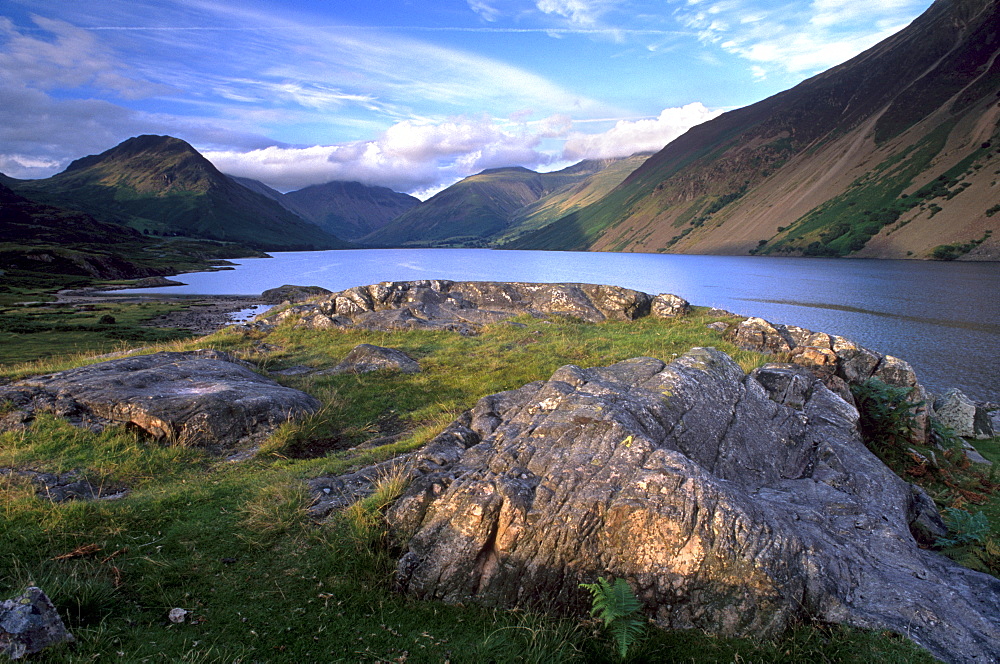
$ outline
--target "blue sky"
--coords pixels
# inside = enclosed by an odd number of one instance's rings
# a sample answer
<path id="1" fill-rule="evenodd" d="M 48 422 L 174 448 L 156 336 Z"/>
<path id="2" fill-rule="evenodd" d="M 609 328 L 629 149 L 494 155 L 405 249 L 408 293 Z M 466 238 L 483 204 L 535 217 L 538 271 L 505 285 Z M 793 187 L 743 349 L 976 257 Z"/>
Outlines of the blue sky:
<path id="1" fill-rule="evenodd" d="M 547 171 L 586 158 L 612 157 L 659 149 L 694 124 L 774 94 L 847 59 L 905 26 L 930 5 L 930 0 L 416 0 L 273 0 L 266 2 L 200 0 L 4 0 L 0 14 L 0 172 L 20 178 L 45 177 L 61 170 L 73 159 L 105 150 L 131 136 L 145 133 L 168 134 L 187 140 L 227 173 L 255 178 L 284 191 L 333 180 L 357 180 L 423 196 L 485 168 L 516 165 Z"/>

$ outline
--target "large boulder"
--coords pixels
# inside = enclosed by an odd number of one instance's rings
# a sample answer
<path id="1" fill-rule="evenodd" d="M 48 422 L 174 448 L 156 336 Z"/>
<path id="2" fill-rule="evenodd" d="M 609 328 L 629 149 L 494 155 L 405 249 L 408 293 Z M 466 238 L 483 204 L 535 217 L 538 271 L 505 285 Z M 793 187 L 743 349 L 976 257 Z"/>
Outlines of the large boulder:
<path id="1" fill-rule="evenodd" d="M 13 660 L 39 652 L 51 646 L 74 641 L 74 637 L 65 627 L 56 609 L 48 597 L 39 587 L 29 587 L 18 597 L 0 602 L 0 651 Z"/>
<path id="2" fill-rule="evenodd" d="M 300 391 L 285 387 L 254 372 L 225 353 L 210 350 L 185 352 L 166 352 L 118 359 L 24 380 L 0 388 L 0 401 L 10 401 L 21 413 L 52 412 L 75 423 L 99 429 L 111 423 L 121 423 L 133 425 L 158 440 L 174 444 L 226 448 L 267 434 L 283 422 L 314 412 L 321 405 L 316 399 Z M 23 426 L 25 417 L 17 423 Z"/>
<path id="3" fill-rule="evenodd" d="M 463 334 L 475 334 L 481 326 L 524 314 L 539 316 L 564 316 L 591 322 L 609 320 L 632 320 L 649 314 L 652 297 L 645 293 L 615 286 L 584 284 L 549 284 L 486 282 L 455 282 L 443 280 L 390 282 L 351 288 L 328 296 L 313 304 L 295 306 L 265 317 L 261 324 L 273 324 L 294 316 L 300 325 L 313 328 L 350 327 L 377 330 L 430 329 L 456 331 Z M 673 302 L 675 309 L 681 304 Z"/>
<path id="4" fill-rule="evenodd" d="M 811 620 L 898 631 L 948 662 L 987 662 L 1000 656 L 1000 582 L 919 547 L 913 533 L 925 539 L 944 531 L 931 499 L 898 477 L 864 447 L 857 430 L 858 411 L 794 364 L 765 368 L 748 377 L 725 353 L 698 348 L 669 364 L 643 357 L 601 368 L 562 367 L 548 380 L 484 398 L 408 461 L 413 482 L 387 514 L 394 540 L 403 550 L 397 566 L 398 587 L 416 597 L 508 607 L 527 606 L 585 613 L 589 599 L 577 586 L 604 574 L 627 579 L 655 624 L 665 628 L 695 628 L 718 634 L 772 637 L 797 622 Z M 361 476 L 348 483 L 322 485 L 331 493 L 356 492 Z"/>

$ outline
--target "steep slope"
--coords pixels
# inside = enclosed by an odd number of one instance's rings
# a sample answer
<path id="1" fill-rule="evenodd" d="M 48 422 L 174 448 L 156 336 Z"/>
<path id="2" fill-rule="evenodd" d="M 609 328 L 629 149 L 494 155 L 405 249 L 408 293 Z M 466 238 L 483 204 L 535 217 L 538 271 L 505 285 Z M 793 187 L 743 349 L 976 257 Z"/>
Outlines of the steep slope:
<path id="1" fill-rule="evenodd" d="M 540 173 L 521 167 L 490 169 L 456 183 L 404 214 L 382 229 L 365 237 L 361 242 L 375 246 L 480 246 L 505 233 L 518 233 L 521 224 L 541 225 L 550 219 L 545 216 L 553 207 L 572 204 L 560 198 L 530 212 L 527 207 L 538 203 L 547 196 L 558 193 L 570 200 L 579 200 L 587 194 L 579 191 L 576 199 L 571 189 L 623 160 L 587 160 L 556 172 Z M 608 177 L 608 181 L 625 177 L 612 172 Z"/>
<path id="2" fill-rule="evenodd" d="M 695 127 L 651 158 L 603 200 L 507 245 L 514 248 L 577 249 L 735 254 L 780 252 L 786 254 L 939 257 L 1000 258 L 997 171 L 1000 167 L 997 94 L 1000 89 L 1000 4 L 989 0 L 939 0 L 904 30 L 853 59 L 780 94 Z"/>
<path id="3" fill-rule="evenodd" d="M 84 211 L 98 219 L 123 224 L 149 234 L 171 236 L 175 235 L 235 242 L 266 250 L 319 249 L 343 248 L 345 243 L 289 212 L 275 201 L 238 184 L 220 172 L 186 142 L 167 136 L 140 136 L 128 140 L 103 153 L 76 160 L 63 172 L 47 179 L 15 182 L 12 188 L 23 196 L 43 203 Z"/>
<path id="4" fill-rule="evenodd" d="M 597 202 L 605 196 L 648 159 L 652 153 L 641 153 L 623 159 L 587 160 L 563 170 L 561 173 L 576 173 L 588 175 L 584 180 L 563 187 L 522 208 L 513 217 L 510 228 L 495 238 L 494 242 L 503 243 L 532 232 L 547 225 L 568 214 Z"/>
<path id="5" fill-rule="evenodd" d="M 282 203 L 284 194 L 255 179 L 229 175 L 227 174 L 228 177 L 239 184 L 255 192 Z"/>
<path id="6" fill-rule="evenodd" d="M 420 204 L 420 199 L 384 187 L 370 186 L 355 182 L 332 181 L 324 184 L 311 186 L 285 194 L 281 198 L 282 204 L 303 218 L 314 223 L 329 233 L 348 241 L 354 242 L 386 225 L 404 213 Z"/>

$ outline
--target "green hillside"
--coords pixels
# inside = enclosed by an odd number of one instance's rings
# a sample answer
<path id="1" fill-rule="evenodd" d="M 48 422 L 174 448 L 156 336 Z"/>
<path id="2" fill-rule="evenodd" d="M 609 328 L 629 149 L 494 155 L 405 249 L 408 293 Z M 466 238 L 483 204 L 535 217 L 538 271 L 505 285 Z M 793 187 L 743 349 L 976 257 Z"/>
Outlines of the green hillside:
<path id="1" fill-rule="evenodd" d="M 39 202 L 85 212 L 100 220 L 126 225 L 147 235 L 190 237 L 242 243 L 261 250 L 331 249 L 347 247 L 346 243 L 294 215 L 275 201 L 238 184 L 220 172 L 186 142 L 167 136 L 141 136 L 128 140 L 106 152 L 76 160 L 63 172 L 47 179 L 11 181 L 11 188 L 21 195 Z"/>

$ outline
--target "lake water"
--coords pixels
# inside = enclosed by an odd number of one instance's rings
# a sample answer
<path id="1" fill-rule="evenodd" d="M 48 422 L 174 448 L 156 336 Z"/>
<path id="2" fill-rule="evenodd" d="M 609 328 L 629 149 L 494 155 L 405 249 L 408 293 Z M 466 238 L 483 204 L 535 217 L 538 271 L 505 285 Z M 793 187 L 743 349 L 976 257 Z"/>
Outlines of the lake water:
<path id="1" fill-rule="evenodd" d="M 923 383 L 935 393 L 956 386 L 977 400 L 1000 401 L 1000 263 L 988 263 L 820 259 L 569 252 L 497 251 L 484 249 L 385 249 L 275 253 L 271 259 L 239 259 L 235 270 L 185 274 L 176 278 L 189 285 L 132 291 L 195 294 L 255 294 L 285 284 L 322 286 L 333 291 L 384 281 L 427 279 L 594 283 L 618 285 L 654 294 L 675 293 L 693 303 L 844 336 L 875 350 L 903 358 L 913 365 Z"/>

